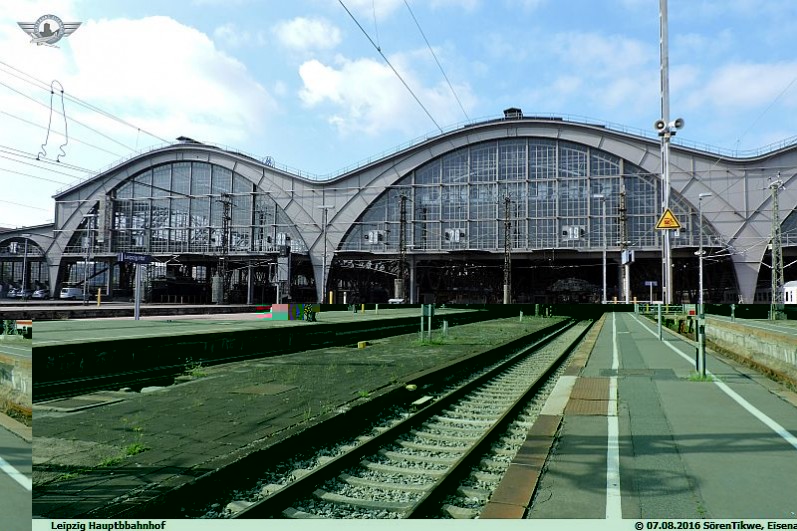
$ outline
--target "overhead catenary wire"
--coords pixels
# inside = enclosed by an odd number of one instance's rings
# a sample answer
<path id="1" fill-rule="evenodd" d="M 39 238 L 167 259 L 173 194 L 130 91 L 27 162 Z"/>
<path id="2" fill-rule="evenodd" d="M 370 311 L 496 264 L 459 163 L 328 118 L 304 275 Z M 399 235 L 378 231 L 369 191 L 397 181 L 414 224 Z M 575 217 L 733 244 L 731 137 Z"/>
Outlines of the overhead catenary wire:
<path id="1" fill-rule="evenodd" d="M 378 49 L 381 49 L 381 45 L 380 43 L 378 26 L 377 21 L 375 4 L 375 0 L 372 0 L 372 9 L 374 25 L 376 40 L 378 47 Z"/>
<path id="2" fill-rule="evenodd" d="M 95 112 L 96 112 L 110 119 L 148 135 L 164 143 L 170 143 L 169 141 L 157 135 L 128 122 L 125 120 L 101 108 L 87 102 L 75 96 L 65 93 L 66 99 Z M 4 66 L 28 78 L 26 79 L 8 71 L 0 69 L 0 71 L 4 72 L 30 84 L 37 85 L 45 90 L 48 88 L 46 83 L 23 71 L 1 60 L 0 65 Z"/>
<path id="3" fill-rule="evenodd" d="M 468 121 L 470 121 L 470 118 L 465 109 L 453 86 L 445 72 L 439 60 L 427 38 L 420 24 L 410 6 L 407 0 L 403 1 L 417 27 L 437 65 L 441 72 L 460 108 Z"/>
<path id="4" fill-rule="evenodd" d="M 47 211 L 45 212 L 50 212 L 50 210 L 44 208 L 31 205 L 29 205 L 17 202 L 0 199 L 0 203 L 4 203 L 13 205 L 26 208 Z"/>
<path id="5" fill-rule="evenodd" d="M 443 129 L 423 104 L 415 93 L 392 64 L 382 51 L 380 46 L 378 46 L 347 7 L 342 0 L 337 0 L 352 19 L 386 63 L 419 105 L 441 133 L 443 133 Z"/>
<path id="6" fill-rule="evenodd" d="M 65 142 L 59 146 L 60 153 L 56 158 L 56 162 L 60 162 L 61 157 L 66 156 L 66 152 L 64 150 L 69 141 L 68 130 L 68 121 L 65 113 L 64 92 L 63 85 L 57 80 L 53 80 L 50 85 L 50 105 L 47 130 L 45 140 L 41 147 L 41 149 L 37 156 L 38 161 L 40 156 L 47 157 L 46 147 L 49 141 L 50 132 L 51 132 L 53 108 L 53 97 L 55 93 L 54 85 L 57 83 L 60 88 L 60 92 L 62 108 L 61 113 L 64 119 L 64 134 Z"/>
<path id="7" fill-rule="evenodd" d="M 78 138 L 71 136 L 72 141 L 85 145 L 122 159 L 122 155 Z M 0 114 L 4 114 L 10 117 L 35 127 L 42 129 L 47 129 L 43 126 L 14 114 L 6 111 L 0 111 Z M 63 134 L 59 131 L 55 130 L 53 132 L 57 134 Z"/>
<path id="8" fill-rule="evenodd" d="M 73 122 L 78 124 L 85 128 L 90 130 L 106 139 L 119 145 L 131 151 L 135 151 L 133 148 L 109 136 L 86 124 L 74 118 L 70 118 Z M 35 98 L 26 94 L 7 84 L 1 81 L 0 80 L 0 85 L 5 87 L 14 92 L 44 107 L 49 109 L 48 105 L 43 103 Z"/>
<path id="9" fill-rule="evenodd" d="M 7 146 L 0 145 L 0 152 L 9 155 L 20 158 L 57 166 L 64 169 L 90 174 L 94 174 L 95 171 L 75 165 L 55 162 L 54 160 L 44 159 L 38 159 L 36 155 L 28 152 Z M 47 169 L 49 168 L 39 166 L 31 162 L 27 162 L 23 160 L 14 160 L 17 162 L 39 168 L 43 169 Z M 64 172 L 53 170 L 49 170 L 58 173 L 62 173 Z M 76 178 L 78 176 L 72 176 Z"/>
<path id="10" fill-rule="evenodd" d="M 31 178 L 35 179 L 49 182 L 62 185 L 68 185 L 69 183 L 48 178 L 34 175 L 22 172 L 15 170 L 0 167 L 0 172 L 4 172 Z M 17 162 L 13 159 L 11 159 L 0 154 L 0 158 L 11 160 Z"/>

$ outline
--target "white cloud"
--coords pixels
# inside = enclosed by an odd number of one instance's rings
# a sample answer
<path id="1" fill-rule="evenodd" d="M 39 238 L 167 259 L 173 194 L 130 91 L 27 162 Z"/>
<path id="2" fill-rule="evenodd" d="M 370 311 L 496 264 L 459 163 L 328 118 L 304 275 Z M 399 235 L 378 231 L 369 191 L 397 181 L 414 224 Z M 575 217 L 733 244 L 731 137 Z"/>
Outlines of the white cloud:
<path id="1" fill-rule="evenodd" d="M 571 32 L 559 34 L 554 38 L 553 45 L 554 51 L 570 64 L 595 74 L 603 76 L 613 76 L 619 74 L 631 74 L 639 68 L 649 64 L 658 57 L 658 50 L 646 43 L 618 35 L 607 36 L 595 33 L 579 33 Z"/>
<path id="2" fill-rule="evenodd" d="M 719 109 L 746 109 L 763 108 L 776 101 L 792 107 L 797 106 L 797 61 L 766 64 L 744 63 L 733 63 L 721 67 L 710 75 L 688 100 L 689 106 L 696 107 L 707 105 Z"/>
<path id="3" fill-rule="evenodd" d="M 239 48 L 245 46 L 263 46 L 267 41 L 264 31 L 260 31 L 253 33 L 247 30 L 242 30 L 233 23 L 228 23 L 214 29 L 213 37 L 216 42 L 223 44 L 230 48 Z"/>
<path id="4" fill-rule="evenodd" d="M 454 8 L 470 12 L 481 6 L 481 0 L 431 0 L 430 5 L 433 9 L 441 9 Z"/>
<path id="5" fill-rule="evenodd" d="M 721 57 L 729 51 L 733 49 L 737 40 L 732 31 L 728 29 L 724 29 L 715 35 L 710 35 L 703 33 L 696 33 L 676 34 L 670 41 L 671 50 L 670 48 L 671 62 L 673 57 L 682 57 L 686 60 L 690 60 L 696 57 L 705 59 Z"/>
<path id="6" fill-rule="evenodd" d="M 394 11 L 403 6 L 403 0 L 348 0 L 346 4 L 351 12 L 358 17 L 368 17 L 365 19 L 372 22 L 374 17 L 379 21 L 388 18 Z"/>
<path id="7" fill-rule="evenodd" d="M 334 66 L 326 65 L 317 60 L 308 61 L 301 65 L 299 72 L 304 85 L 299 94 L 302 101 L 307 107 L 323 107 L 320 112 L 328 114 L 328 121 L 342 133 L 364 132 L 371 135 L 389 131 L 400 131 L 406 134 L 417 134 L 418 129 L 431 130 L 434 126 L 424 112 L 388 66 L 370 59 L 350 60 L 339 56 Z M 460 110 L 448 87 L 444 82 L 433 86 L 424 86 L 415 73 L 406 57 L 398 55 L 389 59 L 441 127 L 462 119 Z M 455 88 L 466 109 L 472 108 L 475 100 L 468 85 L 460 85 Z"/>
<path id="8" fill-rule="evenodd" d="M 66 93 L 99 107 L 141 128 L 169 140 L 181 135 L 223 144 L 242 145 L 268 127 L 268 115 L 278 107 L 269 92 L 258 83 L 243 64 L 219 50 L 207 35 L 167 17 L 153 17 L 138 19 L 89 20 L 75 15 L 69 3 L 61 2 L 51 10 L 43 6 L 0 13 L 0 47 L 3 51 L 2 60 L 48 84 L 55 78 L 62 83 Z M 26 183 L 6 191 L 5 200 L 29 204 L 52 211 L 51 196 L 61 184 L 11 173 L 8 169 L 63 183 L 72 183 L 81 174 L 69 170 L 67 164 L 96 170 L 130 154 L 130 149 L 140 149 L 158 142 L 144 133 L 67 101 L 66 106 L 70 139 L 61 166 L 38 164 L 41 168 L 5 160 L 0 165 L 0 183 L 18 181 Z M 7 67 L 0 67 L 0 80 L 29 98 L 0 85 L 0 109 L 9 114 L 0 114 L 0 145 L 36 154 L 45 138 L 49 115 L 50 92 L 12 76 Z M 34 20 L 44 12 L 57 12 L 63 20 L 84 22 L 75 33 L 59 42 L 59 48 L 30 45 L 28 37 L 16 25 L 16 21 Z M 35 224 L 53 216 L 47 212 L 26 208 L 4 207 L 0 221 L 8 221 L 8 217 L 20 224 Z M 62 142 L 63 118 L 53 113 L 52 128 L 47 149 L 49 156 L 55 157 Z M 75 119 L 85 123 L 113 141 L 78 124 Z M 57 92 L 54 99 L 55 108 L 61 110 L 60 98 Z"/>
<path id="9" fill-rule="evenodd" d="M 280 43 L 287 48 L 300 51 L 331 49 L 341 43 L 341 33 L 339 28 L 323 19 L 298 17 L 288 21 L 283 21 L 276 24 L 274 31 Z"/>
<path id="10" fill-rule="evenodd" d="M 212 140 L 241 141 L 249 134 L 259 129 L 262 118 L 274 104 L 270 95 L 251 76 L 243 64 L 218 50 L 205 34 L 166 17 L 150 17 L 137 20 L 124 19 L 89 21 L 72 38 L 73 57 L 76 73 L 71 80 L 71 91 L 82 98 L 112 107 L 123 106 L 141 118 L 154 118 L 159 130 Z"/>
<path id="11" fill-rule="evenodd" d="M 534 11 L 540 8 L 546 4 L 548 0 L 507 0 L 507 4 L 508 4 L 510 8 L 514 8 L 519 7 L 525 11 Z"/>

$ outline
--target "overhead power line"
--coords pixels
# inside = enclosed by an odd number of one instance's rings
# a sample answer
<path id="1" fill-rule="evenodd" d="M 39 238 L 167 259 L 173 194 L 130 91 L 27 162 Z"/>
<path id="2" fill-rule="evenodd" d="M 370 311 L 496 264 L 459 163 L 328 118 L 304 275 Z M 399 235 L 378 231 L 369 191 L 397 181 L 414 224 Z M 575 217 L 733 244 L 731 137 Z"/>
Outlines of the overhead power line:
<path id="1" fill-rule="evenodd" d="M 72 121 L 88 129 L 112 142 L 113 142 L 131 151 L 135 151 L 135 149 L 103 133 L 92 127 L 87 125 L 82 122 L 75 119 L 76 118 L 71 118 Z M 0 82 L 0 85 L 4 86 L 10 90 L 50 110 L 50 106 L 41 102 L 34 98 L 16 89 L 5 83 Z M 56 111 L 59 115 L 64 113 Z"/>
<path id="2" fill-rule="evenodd" d="M 0 199 L 0 202 L 13 205 L 27 208 L 40 210 L 47 211 L 49 212 L 50 210 L 43 208 L 25 204 L 12 201 L 11 201 Z"/>
<path id="3" fill-rule="evenodd" d="M 413 19 L 429 50 L 447 83 L 460 108 L 468 121 L 471 121 L 462 103 L 443 68 L 418 21 L 407 0 L 403 1 Z"/>
<path id="4" fill-rule="evenodd" d="M 0 168 L 0 171 L 13 174 L 53 183 L 63 185 L 68 185 L 69 183 L 35 175 L 34 175 L 5 168 Z M 17 162 L 17 161 L 6 156 L 0 155 L 0 158 Z"/>
<path id="5" fill-rule="evenodd" d="M 92 170 L 69 164 L 59 163 L 52 160 L 37 158 L 36 155 L 12 148 L 6 146 L 0 145 L 0 152 L 18 158 L 16 159 L 10 159 L 16 162 L 58 173 L 62 173 L 71 177 L 78 178 L 78 177 L 67 173 L 41 166 L 34 163 L 18 159 L 27 159 L 42 163 L 56 166 L 63 169 L 81 172 L 91 174 L 96 173 Z"/>
<path id="6" fill-rule="evenodd" d="M 113 114 L 83 100 L 74 96 L 64 93 L 65 98 L 72 102 L 98 113 L 110 119 L 148 135 L 164 143 L 169 143 L 171 142 L 157 135 L 128 122 L 121 118 Z M 36 85 L 45 90 L 49 90 L 49 86 L 44 82 L 7 63 L 0 61 L 0 64 L 30 79 L 23 78 L 11 72 L 5 71 L 4 72 L 30 84 Z"/>
<path id="7" fill-rule="evenodd" d="M 122 159 L 122 155 L 85 141 L 75 137 L 71 135 L 70 139 L 75 142 L 77 142 L 96 149 L 117 157 Z M 47 128 L 43 126 L 31 121 L 14 114 L 10 113 L 6 111 L 0 111 L 0 113 L 35 127 L 46 130 Z M 59 131 L 53 130 L 54 133 L 59 134 L 63 134 Z"/>
<path id="8" fill-rule="evenodd" d="M 341 5 L 373 46 L 405 87 L 430 119 L 442 134 L 444 131 L 428 110 L 423 104 L 418 97 L 391 63 L 382 51 L 380 46 L 377 45 L 362 26 L 356 18 L 346 6 L 342 0 L 338 0 Z"/>

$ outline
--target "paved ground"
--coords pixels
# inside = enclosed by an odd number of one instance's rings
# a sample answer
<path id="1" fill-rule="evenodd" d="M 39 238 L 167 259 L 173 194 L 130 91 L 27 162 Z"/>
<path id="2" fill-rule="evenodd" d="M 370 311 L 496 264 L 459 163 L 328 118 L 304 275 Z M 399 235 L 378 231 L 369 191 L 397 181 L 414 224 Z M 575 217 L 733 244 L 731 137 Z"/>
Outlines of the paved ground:
<path id="1" fill-rule="evenodd" d="M 279 328 L 299 326 L 312 326 L 312 324 L 301 321 L 276 321 L 264 318 L 262 313 L 223 315 L 189 315 L 170 317 L 166 319 L 162 317 L 154 317 L 136 321 L 129 318 L 116 318 L 86 319 L 63 321 L 37 321 L 34 340 L 37 347 L 57 344 L 86 343 L 94 341 L 119 340 L 147 337 L 186 335 L 213 332 L 229 332 L 235 330 L 252 330 L 268 328 Z M 417 315 L 420 322 L 420 308 L 390 309 L 381 309 L 355 313 L 343 311 L 322 312 L 318 314 L 317 321 L 323 323 L 365 321 L 383 319 L 405 318 Z M 435 316 L 439 317 L 470 310 L 448 309 L 435 309 Z"/>
<path id="2" fill-rule="evenodd" d="M 19 342 L 0 339 L 0 354 L 5 354 L 16 357 L 30 360 L 32 352 L 32 345 L 30 341 Z"/>
<path id="3" fill-rule="evenodd" d="M 694 346 L 666 331 L 664 343 L 651 333 L 653 325 L 631 314 L 609 315 L 580 380 L 609 385 L 608 379 L 615 375 L 618 382 L 616 416 L 618 429 L 619 491 L 610 487 L 614 482 L 610 432 L 612 422 L 610 392 L 593 393 L 582 409 L 575 409 L 573 398 L 565 410 L 560 432 L 540 483 L 529 517 L 534 518 L 686 518 L 727 518 L 797 519 L 797 497 L 794 490 L 794 479 L 797 475 L 797 395 L 746 369 L 708 356 L 708 370 L 716 376 L 718 382 L 690 381 L 694 368 Z M 616 345 L 618 370 L 611 370 Z"/>
<path id="4" fill-rule="evenodd" d="M 0 471 L 0 514 L 0 528 L 4 531 L 25 531 L 31 529 L 31 448 L 30 437 L 27 441 L 5 427 L 9 420 L 3 416 L 0 420 Z"/>
<path id="5" fill-rule="evenodd" d="M 772 331 L 785 333 L 791 335 L 797 335 L 797 321 L 791 320 L 774 321 L 759 319 L 739 319 L 741 318 L 731 319 L 730 317 L 715 315 L 709 315 L 708 317 L 728 322 L 733 322 L 756 328 Z"/>
<path id="6" fill-rule="evenodd" d="M 195 370 L 185 383 L 144 393 L 102 393 L 34 407 L 36 434 L 33 452 L 34 472 L 33 514 L 50 518 L 74 517 L 98 510 L 107 518 L 129 508 L 132 495 L 142 500 L 181 485 L 235 457 L 273 444 L 287 428 L 311 421 L 320 414 L 357 403 L 376 390 L 402 385 L 411 375 L 465 355 L 480 352 L 553 323 L 554 319 L 526 318 L 522 324 L 516 318 L 454 327 L 444 344 L 418 344 L 416 334 L 378 340 L 364 350 L 343 347 L 323 349 Z M 84 409 L 75 409 L 93 404 L 106 400 L 110 403 Z"/>

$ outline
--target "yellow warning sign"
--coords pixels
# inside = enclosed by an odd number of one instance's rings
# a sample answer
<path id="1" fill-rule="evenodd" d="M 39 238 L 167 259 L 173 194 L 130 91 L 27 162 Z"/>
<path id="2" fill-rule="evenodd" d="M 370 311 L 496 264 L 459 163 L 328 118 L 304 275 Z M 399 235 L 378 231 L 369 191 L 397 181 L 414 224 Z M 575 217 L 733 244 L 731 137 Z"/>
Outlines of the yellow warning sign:
<path id="1" fill-rule="evenodd" d="M 674 214 L 670 209 L 666 209 L 656 224 L 655 229 L 679 229 L 682 227 Z"/>

